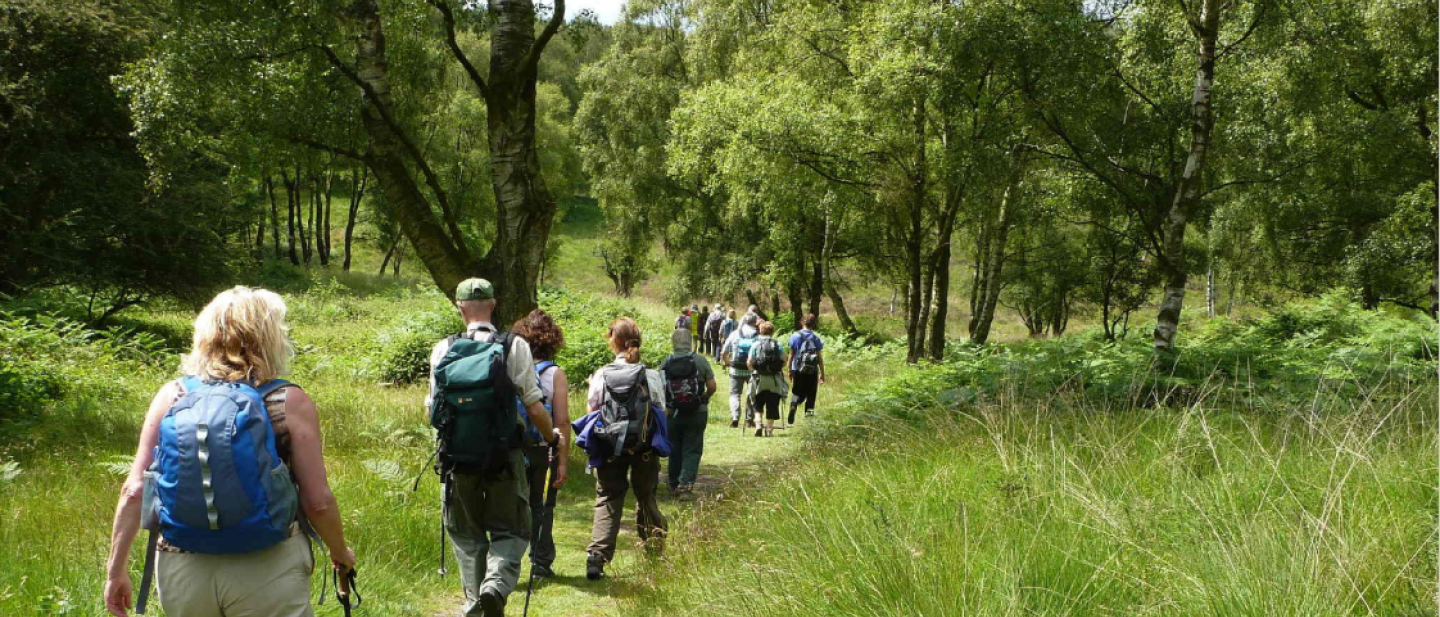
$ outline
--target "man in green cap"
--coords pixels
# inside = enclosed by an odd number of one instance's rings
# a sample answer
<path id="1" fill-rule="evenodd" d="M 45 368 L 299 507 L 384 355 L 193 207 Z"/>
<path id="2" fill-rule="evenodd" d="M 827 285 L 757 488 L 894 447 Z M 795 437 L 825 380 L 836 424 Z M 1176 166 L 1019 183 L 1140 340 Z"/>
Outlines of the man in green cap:
<path id="1" fill-rule="evenodd" d="M 530 505 L 526 502 L 528 491 L 521 440 L 515 440 L 515 446 L 495 469 L 476 471 L 456 468 L 444 479 L 444 527 L 451 535 L 466 597 L 465 616 L 499 617 L 503 615 L 508 596 L 518 583 L 520 564 L 530 539 Z M 482 342 L 494 342 L 500 331 L 491 322 L 496 303 L 493 286 L 486 279 L 472 278 L 461 282 L 456 291 L 455 304 L 466 324 L 465 332 L 438 342 L 431 352 L 431 387 L 425 403 L 428 411 L 436 393 L 435 368 L 446 356 L 455 340 L 462 337 Z M 534 426 L 553 444 L 558 442 L 559 434 L 542 404 L 530 346 L 523 338 L 511 336 L 505 359 L 505 371 L 514 387 L 514 391 Z M 516 413 L 517 432 L 524 429 L 524 420 Z"/>

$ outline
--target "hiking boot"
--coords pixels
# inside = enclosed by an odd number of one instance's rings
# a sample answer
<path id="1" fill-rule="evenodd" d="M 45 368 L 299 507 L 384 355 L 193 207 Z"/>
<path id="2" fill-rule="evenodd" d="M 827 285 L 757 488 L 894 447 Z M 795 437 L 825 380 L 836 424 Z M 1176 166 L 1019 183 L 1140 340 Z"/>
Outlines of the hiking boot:
<path id="1" fill-rule="evenodd" d="M 737 420 L 732 420 L 731 425 L 730 423 L 730 428 L 738 428 L 739 426 L 739 421 Z"/>
<path id="2" fill-rule="evenodd" d="M 754 434 L 755 437 L 760 437 L 764 436 L 764 429 L 762 428 L 757 428 Z"/>
<path id="3" fill-rule="evenodd" d="M 592 554 L 587 558 L 586 567 L 586 579 L 593 581 L 603 578 L 604 558 L 597 554 Z"/>
<path id="4" fill-rule="evenodd" d="M 756 427 L 756 425 L 754 421 L 749 419 L 747 419 L 745 424 L 746 428 L 752 428 Z"/>
<path id="5" fill-rule="evenodd" d="M 544 579 L 555 577 L 555 573 L 549 565 L 536 564 L 532 564 L 532 574 L 535 578 Z"/>
<path id="6" fill-rule="evenodd" d="M 480 602 L 482 609 L 482 615 L 485 617 L 504 617 L 504 610 L 506 603 L 506 599 L 498 590 L 490 589 L 483 592 L 480 597 Z"/>

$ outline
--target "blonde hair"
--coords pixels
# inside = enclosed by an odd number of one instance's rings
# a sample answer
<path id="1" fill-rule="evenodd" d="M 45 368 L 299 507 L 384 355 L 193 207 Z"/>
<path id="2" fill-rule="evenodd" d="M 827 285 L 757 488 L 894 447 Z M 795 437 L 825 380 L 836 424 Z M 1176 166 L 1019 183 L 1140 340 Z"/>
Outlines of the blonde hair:
<path id="1" fill-rule="evenodd" d="M 232 381 L 249 381 L 258 385 L 272 380 L 286 373 L 293 351 L 287 334 L 288 328 L 285 322 L 287 307 L 279 295 L 268 290 L 237 286 L 217 295 L 201 312 L 195 321 L 192 349 L 182 360 L 182 369 L 186 374 L 209 380 Z"/>

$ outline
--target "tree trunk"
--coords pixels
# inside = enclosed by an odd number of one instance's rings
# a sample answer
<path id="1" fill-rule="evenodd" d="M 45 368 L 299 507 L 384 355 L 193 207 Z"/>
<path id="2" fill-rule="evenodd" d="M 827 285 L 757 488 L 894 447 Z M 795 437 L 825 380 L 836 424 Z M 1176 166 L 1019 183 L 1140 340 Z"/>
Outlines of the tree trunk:
<path id="1" fill-rule="evenodd" d="M 761 307 L 760 301 L 755 296 L 753 291 L 747 288 L 745 292 L 746 297 L 750 305 L 756 307 L 755 312 L 760 319 L 769 320 L 769 318 L 765 312 Z"/>
<path id="2" fill-rule="evenodd" d="M 1216 283 L 1216 276 L 1212 259 L 1207 268 L 1206 280 L 1207 317 L 1211 319 L 1216 318 L 1217 310 L 1218 291 Z"/>
<path id="3" fill-rule="evenodd" d="M 771 315 L 778 316 L 781 312 L 781 303 L 780 294 L 777 290 L 771 289 L 769 292 L 769 296 L 771 304 Z M 765 317 L 767 321 L 772 319 L 769 317 Z"/>
<path id="4" fill-rule="evenodd" d="M 988 282 L 986 278 L 989 268 L 987 261 L 990 255 L 991 229 L 993 222 L 987 212 L 980 225 L 976 238 L 976 242 L 970 301 L 970 317 L 967 330 L 973 340 L 986 293 Z"/>
<path id="5" fill-rule="evenodd" d="M 292 264 L 298 266 L 300 262 L 296 245 L 296 221 L 298 216 L 296 198 L 295 181 L 290 178 L 287 173 L 282 171 L 282 180 L 286 188 L 288 220 L 287 218 L 289 258 Z"/>
<path id="6" fill-rule="evenodd" d="M 922 307 L 922 249 L 921 242 L 924 208 L 927 191 L 926 140 L 926 109 L 925 100 L 922 94 L 915 103 L 913 123 L 915 140 L 914 167 L 911 183 L 909 232 L 905 240 L 906 264 L 908 272 L 907 303 L 907 363 L 916 363 L 922 354 L 923 324 L 920 320 Z"/>
<path id="7" fill-rule="evenodd" d="M 805 301 L 802 290 L 802 285 L 797 281 L 790 284 L 789 297 L 790 311 L 792 319 L 793 328 L 798 329 L 803 321 L 803 314 Z"/>
<path id="8" fill-rule="evenodd" d="M 257 231 L 253 247 L 253 252 L 257 258 L 263 257 L 263 253 L 266 227 L 266 213 L 263 204 L 260 209 L 260 215 L 258 220 Z"/>
<path id="9" fill-rule="evenodd" d="M 919 320 L 919 339 L 916 343 L 919 353 L 918 357 L 923 358 L 926 354 L 926 346 L 929 339 L 929 332 L 932 303 L 934 296 L 935 250 L 926 254 L 922 264 L 922 276 L 921 287 L 922 291 L 920 299 L 921 305 Z"/>
<path id="10" fill-rule="evenodd" d="M 811 264 L 811 272 L 807 297 L 808 302 L 807 313 L 814 315 L 818 321 L 821 310 L 821 304 L 824 293 L 824 280 L 823 259 L 817 254 Z"/>
<path id="11" fill-rule="evenodd" d="M 335 175 L 333 166 L 327 166 L 323 204 L 320 226 L 317 236 L 319 240 L 318 246 L 321 265 L 328 266 L 331 254 L 331 221 L 332 201 Z"/>
<path id="12" fill-rule="evenodd" d="M 847 332 L 853 335 L 858 335 L 859 331 L 849 314 L 846 308 L 842 297 L 833 280 L 827 276 L 825 283 L 825 292 L 831 302 L 842 328 Z"/>
<path id="13" fill-rule="evenodd" d="M 1158 262 L 1164 276 L 1164 293 L 1157 316 L 1154 338 L 1155 352 L 1169 355 L 1173 353 L 1186 290 L 1187 272 L 1184 237 L 1191 213 L 1199 201 L 1203 169 L 1208 152 L 1213 122 L 1211 99 L 1214 78 L 1216 42 L 1220 31 L 1219 0 L 1200 0 L 1200 15 L 1193 26 L 1199 40 L 1195 86 L 1192 101 L 1192 119 L 1191 144 L 1185 167 L 1177 187 L 1173 203 L 1164 222 L 1162 253 Z"/>
<path id="14" fill-rule="evenodd" d="M 935 250 L 933 284 L 934 288 L 929 339 L 927 343 L 927 355 L 934 361 L 941 361 L 944 357 L 948 316 L 953 234 L 954 226 L 963 198 L 963 194 L 959 186 L 951 183 L 945 194 L 945 201 L 937 231 L 937 246 Z"/>
<path id="15" fill-rule="evenodd" d="M 354 231 L 358 218 L 358 212 L 365 192 L 369 177 L 369 169 L 362 167 L 352 174 L 353 179 L 350 205 L 348 211 L 344 237 L 343 271 L 349 272 L 352 264 L 352 251 Z"/>
<path id="16" fill-rule="evenodd" d="M 476 264 L 471 263 L 437 219 L 429 203 L 410 172 L 406 157 L 415 151 L 407 148 L 406 138 L 394 120 L 383 25 L 377 0 L 359 0 L 350 6 L 351 15 L 359 22 L 360 34 L 357 38 L 356 64 L 352 78 L 364 89 L 361 119 L 369 140 L 366 161 L 385 200 L 395 214 L 401 233 L 408 240 L 435 283 L 451 299 L 459 283 L 476 273 Z"/>
<path id="17" fill-rule="evenodd" d="M 938 362 L 943 360 L 945 351 L 951 267 L 951 243 L 947 236 L 938 251 L 934 281 L 935 287 L 931 320 L 932 320 L 927 352 L 930 359 Z"/>
<path id="18" fill-rule="evenodd" d="M 986 242 L 988 254 L 984 256 L 985 268 L 983 279 L 984 283 L 979 291 L 980 299 L 976 314 L 972 316 L 971 339 L 974 344 L 982 345 L 986 343 L 992 327 L 994 314 L 1003 285 L 1002 274 L 1005 261 L 1008 236 L 1016 204 L 1020 197 L 1020 185 L 1026 163 L 1024 151 L 1017 146 L 1012 152 L 1011 169 L 1001 200 L 991 236 Z"/>
<path id="19" fill-rule="evenodd" d="M 390 261 L 394 255 L 400 241 L 401 237 L 397 234 L 383 258 L 377 276 L 383 277 L 386 271 Z"/>
<path id="20" fill-rule="evenodd" d="M 557 205 L 542 176 L 536 141 L 536 95 L 538 59 L 548 41 L 563 20 L 564 0 L 555 0 L 552 18 L 538 39 L 535 33 L 536 13 L 532 0 L 489 0 L 491 17 L 495 20 L 491 36 L 489 81 L 486 96 L 493 189 L 497 215 L 496 238 L 485 260 L 485 270 L 496 287 L 499 323 L 509 323 L 528 313 L 537 306 L 537 282 Z"/>
<path id="21" fill-rule="evenodd" d="M 297 226 L 303 261 L 307 266 L 311 263 L 312 255 L 312 237 L 315 205 L 314 200 L 316 192 L 312 186 L 308 196 L 304 196 L 302 201 L 303 190 L 306 185 L 305 176 L 297 163 L 296 174 L 296 199 L 300 206 L 301 217 L 297 217 Z M 309 179 L 314 182 L 313 176 Z"/>
<path id="22" fill-rule="evenodd" d="M 277 259 L 281 255 L 277 199 L 276 201 L 273 179 L 268 170 L 265 170 L 264 184 L 270 206 L 270 213 L 271 234 L 273 246 L 273 254 Z"/>

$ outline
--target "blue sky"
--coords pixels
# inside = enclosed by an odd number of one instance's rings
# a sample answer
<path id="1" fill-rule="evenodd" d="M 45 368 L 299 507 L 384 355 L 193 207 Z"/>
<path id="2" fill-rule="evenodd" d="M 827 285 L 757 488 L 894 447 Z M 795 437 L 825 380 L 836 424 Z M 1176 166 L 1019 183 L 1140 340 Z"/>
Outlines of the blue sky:
<path id="1" fill-rule="evenodd" d="M 585 8 L 595 12 L 600 22 L 604 24 L 614 24 L 619 17 L 621 10 L 626 1 L 623 0 L 566 0 L 566 10 L 567 18 L 571 18 Z"/>

